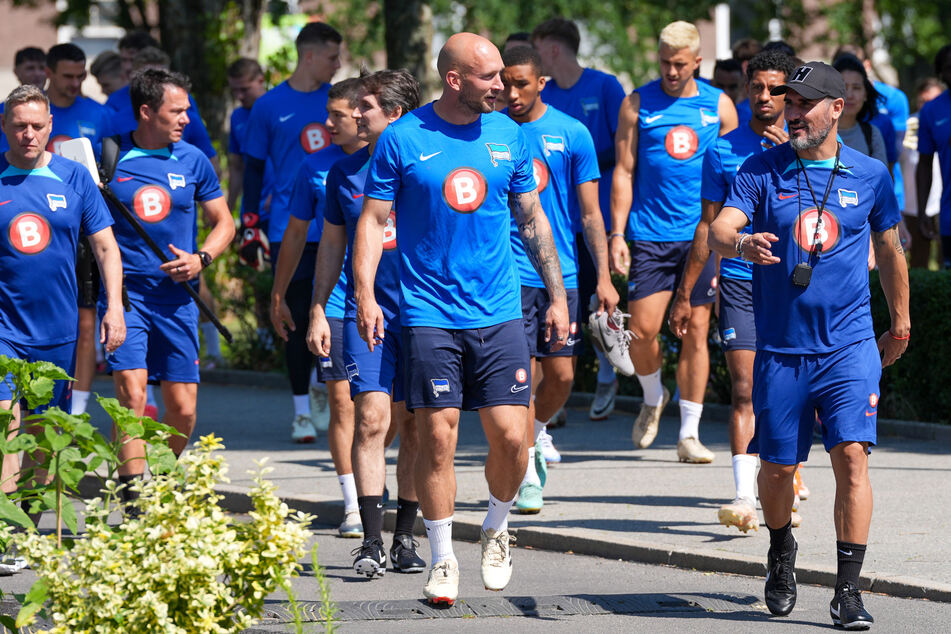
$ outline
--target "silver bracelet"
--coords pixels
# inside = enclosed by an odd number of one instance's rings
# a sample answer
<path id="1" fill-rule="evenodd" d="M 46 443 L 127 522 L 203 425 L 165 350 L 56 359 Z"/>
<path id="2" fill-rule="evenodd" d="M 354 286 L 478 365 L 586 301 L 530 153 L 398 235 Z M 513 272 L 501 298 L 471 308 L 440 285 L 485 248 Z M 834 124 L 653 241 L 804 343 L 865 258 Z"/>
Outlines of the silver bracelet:
<path id="1" fill-rule="evenodd" d="M 742 250 L 744 244 L 746 240 L 752 238 L 751 234 L 747 234 L 743 233 L 739 238 L 736 244 L 735 250 L 740 259 L 746 261 L 750 261 L 744 255 Z"/>

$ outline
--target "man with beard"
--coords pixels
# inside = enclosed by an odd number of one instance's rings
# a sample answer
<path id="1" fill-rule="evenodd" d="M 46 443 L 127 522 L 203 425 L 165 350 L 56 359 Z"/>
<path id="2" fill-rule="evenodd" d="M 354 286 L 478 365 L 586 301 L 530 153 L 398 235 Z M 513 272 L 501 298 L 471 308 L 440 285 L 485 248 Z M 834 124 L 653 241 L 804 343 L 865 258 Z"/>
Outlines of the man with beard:
<path id="1" fill-rule="evenodd" d="M 858 586 L 871 521 L 872 493 L 868 475 L 868 448 L 875 443 L 880 371 L 902 355 L 910 337 L 907 268 L 898 232 L 900 214 L 886 165 L 837 143 L 837 124 L 844 107 L 845 84 L 839 72 L 822 62 L 810 62 L 796 69 L 785 84 L 770 92 L 785 95 L 785 115 L 791 142 L 750 157 L 738 172 L 720 214 L 711 226 L 709 245 L 724 258 L 740 257 L 753 263 L 753 301 L 757 338 L 753 385 L 755 433 L 748 450 L 760 454 L 759 493 L 770 538 L 765 589 L 766 605 L 774 615 L 787 615 L 796 603 L 795 559 L 798 547 L 790 523 L 795 467 L 809 455 L 816 412 L 823 422 L 823 443 L 830 456 L 836 483 L 834 515 L 838 565 L 835 592 L 829 609 L 834 623 L 848 629 L 867 629 L 874 620 L 865 609 Z M 869 303 L 867 256 L 870 234 L 891 319 L 891 328 L 875 342 Z M 752 221 L 752 234 L 740 233 Z"/>
<path id="2" fill-rule="evenodd" d="M 679 338 L 685 335 L 692 311 L 689 297 L 710 256 L 707 238 L 710 224 L 720 210 L 739 167 L 751 156 L 789 140 L 782 122 L 783 98 L 769 94 L 771 89 L 783 85 L 795 66 L 791 58 L 777 51 L 767 51 L 754 57 L 747 66 L 747 91 L 753 114 L 749 122 L 715 141 L 705 153 L 701 191 L 702 211 L 680 285 L 676 292 L 669 319 L 670 330 Z M 754 430 L 754 421 L 751 397 L 756 335 L 752 306 L 752 266 L 747 262 L 725 258 L 721 263 L 718 288 L 720 293 L 719 320 L 720 336 L 732 383 L 730 430 L 731 446 L 736 494 L 732 503 L 723 506 L 719 512 L 719 521 L 728 526 L 736 526 L 744 533 L 759 526 L 755 500 L 754 484 L 757 457 L 746 452 Z M 750 233 L 747 225 L 742 231 Z"/>
<path id="3" fill-rule="evenodd" d="M 383 248 L 383 238 L 390 211 L 395 208 L 400 262 L 400 314 L 407 408 L 415 412 L 419 445 L 416 467 L 417 493 L 432 551 L 432 566 L 423 594 L 433 603 L 454 604 L 458 593 L 458 565 L 450 542 L 455 493 L 453 463 L 461 409 L 478 410 L 489 447 L 485 470 L 489 488 L 489 509 L 482 527 L 482 582 L 487 589 L 498 591 L 506 587 L 512 568 L 507 519 L 526 468 L 525 424 L 530 396 L 528 348 L 522 324 L 519 279 L 509 238 L 509 213 L 516 217 L 528 255 L 545 284 L 551 303 L 546 316 L 545 340 L 553 339 L 552 352 L 564 346 L 568 333 L 568 309 L 559 261 L 549 224 L 538 200 L 528 142 L 516 122 L 493 110 L 502 86 L 503 62 L 493 43 L 473 33 L 458 33 L 449 38 L 436 60 L 444 89 L 439 99 L 400 118 L 382 133 L 371 158 L 363 208 L 354 241 L 353 266 L 358 330 L 371 349 L 385 338 L 384 313 L 374 298 L 374 279 Z"/>

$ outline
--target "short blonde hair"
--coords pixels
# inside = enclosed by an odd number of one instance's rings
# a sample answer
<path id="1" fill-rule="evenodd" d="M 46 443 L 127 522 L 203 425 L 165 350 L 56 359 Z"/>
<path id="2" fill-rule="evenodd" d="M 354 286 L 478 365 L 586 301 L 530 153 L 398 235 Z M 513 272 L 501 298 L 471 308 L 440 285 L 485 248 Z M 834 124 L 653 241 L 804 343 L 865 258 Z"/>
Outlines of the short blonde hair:
<path id="1" fill-rule="evenodd" d="M 660 32 L 659 39 L 659 45 L 664 45 L 671 49 L 676 50 L 687 48 L 695 55 L 700 53 L 700 37 L 698 29 L 691 23 L 684 21 L 676 21 L 669 24 Z"/>
<path id="2" fill-rule="evenodd" d="M 25 84 L 13 89 L 4 102 L 4 111 L 9 114 L 14 107 L 27 103 L 34 102 L 38 102 L 44 104 L 49 112 L 49 100 L 45 93 L 39 88 L 33 85 Z"/>

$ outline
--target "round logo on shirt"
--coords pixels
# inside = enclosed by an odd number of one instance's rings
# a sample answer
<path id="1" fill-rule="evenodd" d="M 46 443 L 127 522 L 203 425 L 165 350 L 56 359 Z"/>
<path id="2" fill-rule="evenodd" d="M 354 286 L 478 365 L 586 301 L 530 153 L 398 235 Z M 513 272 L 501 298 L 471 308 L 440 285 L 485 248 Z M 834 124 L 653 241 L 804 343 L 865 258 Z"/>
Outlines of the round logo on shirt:
<path id="1" fill-rule="evenodd" d="M 301 132 L 300 137 L 301 147 L 309 154 L 325 149 L 330 143 L 330 137 L 329 133 L 323 124 L 318 122 L 314 122 L 305 126 Z"/>
<path id="2" fill-rule="evenodd" d="M 549 174 L 547 166 L 543 161 L 538 158 L 533 158 L 533 169 L 536 186 L 538 193 L 540 193 L 545 190 L 549 182 Z"/>
<path id="3" fill-rule="evenodd" d="M 455 211 L 462 213 L 471 213 L 478 209 L 485 200 L 487 193 L 487 185 L 484 176 L 473 168 L 464 167 L 453 170 L 445 179 L 443 187 L 443 197 L 447 204 Z"/>
<path id="4" fill-rule="evenodd" d="M 46 148 L 47 151 L 60 155 L 60 147 L 62 143 L 66 141 L 71 140 L 71 137 L 64 135 L 55 135 L 57 136 L 51 137 Z"/>
<path id="5" fill-rule="evenodd" d="M 141 220 L 151 223 L 156 223 L 165 219 L 169 214 L 171 207 L 171 196 L 165 189 L 157 185 L 147 185 L 138 189 L 133 196 L 133 207 L 136 214 Z"/>
<path id="6" fill-rule="evenodd" d="M 9 224 L 8 231 L 9 242 L 19 252 L 30 255 L 43 251 L 49 244 L 51 237 L 50 227 L 46 219 L 38 213 L 30 212 L 25 212 L 14 217 Z"/>
<path id="7" fill-rule="evenodd" d="M 697 151 L 699 142 L 697 134 L 691 127 L 683 125 L 678 125 L 669 130 L 665 138 L 665 149 L 672 158 L 679 160 L 685 160 L 691 158 Z"/>
<path id="8" fill-rule="evenodd" d="M 818 242 L 822 248 L 821 252 L 826 253 L 835 247 L 841 238 L 841 228 L 838 219 L 829 211 L 825 209 L 820 220 L 816 207 L 802 213 L 794 226 L 794 238 L 797 244 L 806 252 L 811 252 L 815 243 Z"/>
<path id="9" fill-rule="evenodd" d="M 384 228 L 383 237 L 383 250 L 391 250 L 395 249 L 397 245 L 396 232 L 396 223 L 395 210 L 391 209 Z"/>

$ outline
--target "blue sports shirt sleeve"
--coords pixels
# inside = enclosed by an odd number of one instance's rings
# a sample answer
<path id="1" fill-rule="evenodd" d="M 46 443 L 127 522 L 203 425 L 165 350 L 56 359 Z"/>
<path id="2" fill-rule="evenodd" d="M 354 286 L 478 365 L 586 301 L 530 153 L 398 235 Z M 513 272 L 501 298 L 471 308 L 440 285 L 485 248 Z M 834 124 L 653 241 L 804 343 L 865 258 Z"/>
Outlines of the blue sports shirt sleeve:
<path id="1" fill-rule="evenodd" d="M 934 154 L 936 151 L 936 144 L 933 126 L 933 115 L 934 109 L 933 104 L 929 103 L 922 107 L 919 117 L 918 146 L 917 149 L 920 154 Z"/>
<path id="2" fill-rule="evenodd" d="M 572 130 L 574 138 L 572 144 L 573 151 L 571 156 L 572 182 L 574 186 L 599 179 L 601 175 L 593 139 L 589 131 L 583 125 L 579 125 Z"/>
<path id="3" fill-rule="evenodd" d="M 292 191 L 290 202 L 290 214 L 301 220 L 307 221 L 315 219 L 315 212 L 318 202 L 316 197 L 316 193 L 310 182 L 310 170 L 305 162 L 300 168 L 296 177 Z"/>
<path id="4" fill-rule="evenodd" d="M 734 179 L 732 187 L 723 207 L 735 207 L 744 213 L 751 222 L 761 199 L 761 184 L 753 168 L 763 163 L 758 156 L 754 156 L 747 160 L 741 168 Z"/>
<path id="5" fill-rule="evenodd" d="M 345 218 L 339 202 L 338 194 L 340 190 L 340 185 L 341 169 L 334 167 L 329 172 L 327 178 L 326 191 L 329 192 L 326 196 L 326 202 L 324 210 L 324 219 L 331 224 L 338 226 L 345 226 Z"/>
<path id="6" fill-rule="evenodd" d="M 197 108 L 197 104 L 189 93 L 190 108 L 187 113 L 189 118 L 189 124 L 185 129 L 185 136 L 184 140 L 198 148 L 207 158 L 214 158 L 217 154 L 213 146 L 209 135 Z"/>
<path id="7" fill-rule="evenodd" d="M 241 145 L 237 134 L 238 120 L 239 117 L 238 112 L 238 107 L 232 113 L 230 120 L 229 135 L 228 152 L 234 154 L 241 154 Z"/>
<path id="8" fill-rule="evenodd" d="M 534 172 L 530 149 L 525 134 L 520 127 L 517 130 L 517 145 L 514 152 L 515 166 L 511 181 L 510 192 L 518 194 L 529 192 L 536 189 Z"/>
<path id="9" fill-rule="evenodd" d="M 869 216 L 869 222 L 872 231 L 880 233 L 898 224 L 902 218 L 892 186 L 891 179 L 883 165 L 881 172 L 876 180 L 875 187 L 876 199 Z"/>
<path id="10" fill-rule="evenodd" d="M 78 178 L 74 184 L 81 194 L 83 203 L 81 229 L 85 235 L 92 235 L 114 224 L 113 219 L 104 200 L 92 178 L 85 169 L 77 170 Z"/>
<path id="11" fill-rule="evenodd" d="M 715 142 L 708 147 L 704 155 L 702 171 L 701 198 L 713 202 L 721 202 L 725 200 L 727 196 L 728 185 L 724 177 L 722 165 L 719 152 L 719 142 Z"/>
<path id="12" fill-rule="evenodd" d="M 195 195 L 195 199 L 200 202 L 204 202 L 222 197 L 223 195 L 217 176 L 211 163 L 207 156 L 203 154 L 195 156 L 195 168 L 197 180 L 197 185 Z"/>
<path id="13" fill-rule="evenodd" d="M 387 127 L 379 138 L 372 155 L 366 183 L 365 195 L 379 200 L 394 201 L 400 188 L 401 180 L 401 164 L 398 143 L 392 127 Z M 523 135 L 519 156 L 519 165 L 526 161 L 527 151 Z M 529 157 L 528 162 L 528 175 L 533 187 L 521 191 L 530 191 L 534 186 L 534 178 Z"/>

